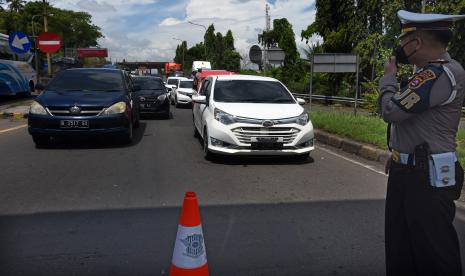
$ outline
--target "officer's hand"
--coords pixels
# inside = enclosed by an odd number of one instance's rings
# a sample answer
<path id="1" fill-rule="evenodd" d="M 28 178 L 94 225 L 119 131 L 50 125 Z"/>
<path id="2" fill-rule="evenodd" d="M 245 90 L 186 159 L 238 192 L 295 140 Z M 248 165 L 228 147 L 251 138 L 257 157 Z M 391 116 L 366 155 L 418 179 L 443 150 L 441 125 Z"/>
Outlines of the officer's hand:
<path id="1" fill-rule="evenodd" d="M 386 162 L 385 165 L 385 174 L 388 175 L 389 173 L 392 160 L 390 157 Z"/>
<path id="2" fill-rule="evenodd" d="M 390 59 L 385 62 L 384 69 L 385 70 L 384 75 L 394 75 L 394 77 L 397 73 L 397 69 L 396 58 L 395 56 L 391 56 Z"/>

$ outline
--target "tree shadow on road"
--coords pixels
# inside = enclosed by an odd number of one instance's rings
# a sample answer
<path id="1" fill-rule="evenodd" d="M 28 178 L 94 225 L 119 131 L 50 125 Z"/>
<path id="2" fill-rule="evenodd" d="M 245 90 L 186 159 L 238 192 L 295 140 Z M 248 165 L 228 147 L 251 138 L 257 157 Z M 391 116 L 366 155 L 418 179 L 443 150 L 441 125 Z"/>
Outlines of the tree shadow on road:
<path id="1" fill-rule="evenodd" d="M 384 275 L 384 200 L 349 200 L 310 202 L 291 202 L 271 204 L 245 204 L 200 206 L 208 261 L 211 275 L 241 276 L 250 275 L 272 275 L 276 276 L 303 275 Z M 133 209 L 93 210 L 4 215 L 0 216 L 0 275 L 166 275 L 169 270 L 179 219 L 180 206 Z M 465 252 L 465 221 L 455 219 L 462 252 Z M 465 253 L 461 259 L 465 261 Z"/>
<path id="2" fill-rule="evenodd" d="M 287 275 L 384 275 L 384 250 L 383 227 L 384 200 L 359 200 L 355 201 L 342 201 L 201 206 L 201 213 L 211 275 Z M 72 211 L 0 216 L 0 275 L 166 275 L 169 270 L 180 211 L 179 206 L 141 209 Z"/>

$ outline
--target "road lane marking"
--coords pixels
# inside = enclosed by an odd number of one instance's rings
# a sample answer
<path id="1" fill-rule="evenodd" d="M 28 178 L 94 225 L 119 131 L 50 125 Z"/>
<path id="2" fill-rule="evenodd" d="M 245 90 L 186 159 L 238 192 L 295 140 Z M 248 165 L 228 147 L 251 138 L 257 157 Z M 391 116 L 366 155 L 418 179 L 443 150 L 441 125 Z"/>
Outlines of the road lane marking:
<path id="1" fill-rule="evenodd" d="M 319 147 L 318 148 L 318 149 L 326 152 L 343 159 L 352 163 L 358 165 L 374 172 L 382 175 L 386 177 L 388 176 L 382 171 L 380 171 L 374 168 L 373 167 L 362 163 L 349 158 L 334 152 L 325 148 Z"/>
<path id="2" fill-rule="evenodd" d="M 12 131 L 23 128 L 27 127 L 27 124 L 25 124 L 15 127 L 7 129 L 1 130 L 0 129 L 0 134 Z"/>

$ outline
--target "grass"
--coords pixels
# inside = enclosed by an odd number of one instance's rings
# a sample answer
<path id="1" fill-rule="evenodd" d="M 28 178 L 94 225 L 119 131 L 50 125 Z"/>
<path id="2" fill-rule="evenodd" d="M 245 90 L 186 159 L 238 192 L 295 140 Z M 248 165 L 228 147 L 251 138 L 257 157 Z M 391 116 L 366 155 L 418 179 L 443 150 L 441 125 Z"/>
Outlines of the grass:
<path id="1" fill-rule="evenodd" d="M 377 117 L 365 116 L 356 116 L 347 113 L 325 112 L 311 112 L 310 117 L 312 122 L 317 129 L 321 129 L 334 134 L 352 139 L 358 141 L 371 144 L 382 149 L 387 149 L 386 142 L 386 132 L 387 124 L 381 119 Z"/>
<path id="2" fill-rule="evenodd" d="M 311 120 L 315 128 L 323 130 L 344 137 L 352 139 L 357 141 L 371 144 L 379 148 L 387 150 L 386 132 L 387 124 L 380 118 L 372 116 L 356 116 L 347 113 L 327 112 L 311 112 L 310 115 Z M 459 129 L 456 139 L 458 156 L 461 164 L 465 166 L 465 130 Z"/>

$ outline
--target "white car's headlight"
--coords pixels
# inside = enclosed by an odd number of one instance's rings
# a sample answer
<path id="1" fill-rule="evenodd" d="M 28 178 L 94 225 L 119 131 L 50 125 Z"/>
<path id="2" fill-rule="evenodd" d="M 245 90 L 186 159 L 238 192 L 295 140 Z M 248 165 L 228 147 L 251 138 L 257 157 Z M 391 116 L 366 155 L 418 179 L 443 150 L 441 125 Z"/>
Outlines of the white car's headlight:
<path id="1" fill-rule="evenodd" d="M 127 107 L 125 102 L 119 102 L 115 104 L 114 104 L 111 106 L 105 109 L 106 110 L 102 113 L 105 115 L 118 114 L 123 113 L 125 112 Z"/>
<path id="2" fill-rule="evenodd" d="M 217 108 L 215 108 L 214 111 L 214 118 L 218 121 L 226 125 L 232 124 L 236 122 L 236 120 L 235 116 L 232 115 L 221 110 Z"/>
<path id="3" fill-rule="evenodd" d="M 166 98 L 166 94 L 163 94 L 159 96 L 156 98 L 160 101 L 164 101 Z"/>
<path id="4" fill-rule="evenodd" d="M 304 126 L 308 123 L 309 119 L 309 116 L 307 112 L 302 113 L 300 116 L 297 117 L 296 122 L 298 124 Z"/>
<path id="5" fill-rule="evenodd" d="M 30 112 L 31 114 L 40 115 L 48 115 L 48 113 L 44 107 L 42 105 L 35 101 L 33 101 L 30 107 L 29 113 Z"/>

